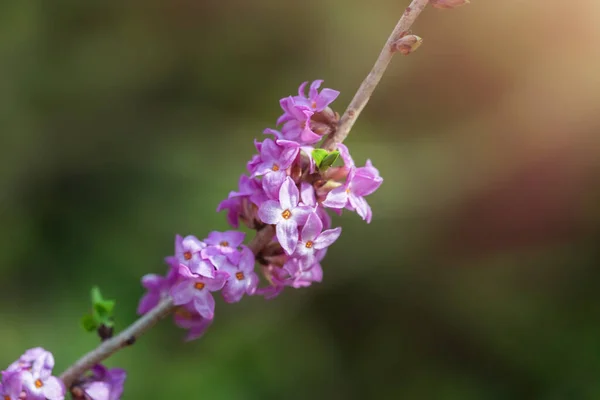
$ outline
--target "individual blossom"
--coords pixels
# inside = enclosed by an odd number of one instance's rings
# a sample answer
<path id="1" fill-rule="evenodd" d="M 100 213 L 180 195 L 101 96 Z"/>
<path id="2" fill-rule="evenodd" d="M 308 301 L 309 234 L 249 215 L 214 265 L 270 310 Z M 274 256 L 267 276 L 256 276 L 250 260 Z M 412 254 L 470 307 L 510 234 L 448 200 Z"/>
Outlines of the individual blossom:
<path id="1" fill-rule="evenodd" d="M 31 369 L 34 362 L 40 357 L 44 356 L 44 363 L 43 368 L 52 371 L 54 364 L 53 354 L 40 347 L 36 347 L 26 350 L 24 354 L 19 357 L 19 359 L 12 363 L 5 371 L 9 372 L 27 370 Z"/>
<path id="2" fill-rule="evenodd" d="M 51 363 L 48 359 L 53 356 L 50 354 L 42 354 L 32 364 L 31 369 L 22 371 L 23 390 L 27 393 L 27 400 L 60 400 L 64 399 L 65 393 L 65 388 L 62 382 L 57 378 L 51 375 L 51 371 L 46 366 L 53 363 L 53 357 Z"/>
<path id="3" fill-rule="evenodd" d="M 272 198 L 276 198 L 277 194 L 282 183 L 288 175 L 286 169 L 291 166 L 300 151 L 298 143 L 286 140 L 277 140 L 276 142 L 267 138 L 262 143 L 260 150 L 260 156 L 261 162 L 256 165 L 252 177 L 262 176 L 262 186 L 265 192 Z"/>
<path id="4" fill-rule="evenodd" d="M 311 83 L 307 97 L 305 92 L 308 82 L 305 82 L 300 85 L 298 92 L 298 96 L 294 96 L 293 98 L 296 104 L 305 106 L 316 112 L 322 111 L 326 108 L 339 96 L 340 92 L 332 89 L 326 88 L 322 89 L 319 94 L 318 90 L 323 82 L 323 80 L 316 80 Z"/>
<path id="5" fill-rule="evenodd" d="M 230 264 L 222 269 L 230 275 L 222 291 L 222 294 L 225 301 L 231 303 L 240 301 L 244 294 L 253 295 L 258 284 L 258 277 L 254 271 L 255 261 L 255 257 L 251 250 L 248 247 L 244 246 L 237 266 Z"/>
<path id="6" fill-rule="evenodd" d="M 147 293 L 141 298 L 138 306 L 137 313 L 141 315 L 146 313 L 155 307 L 168 292 L 170 288 L 175 282 L 177 278 L 177 270 L 174 268 L 170 268 L 166 277 L 154 274 L 148 274 L 142 277 L 141 281 L 143 287 L 147 289 Z"/>
<path id="7" fill-rule="evenodd" d="M 91 375 L 85 378 L 83 383 L 79 386 L 86 395 L 85 399 L 94 400 L 119 400 L 123 392 L 123 388 L 126 377 L 126 370 L 118 368 L 107 369 L 104 365 L 96 364 L 91 370 Z"/>
<path id="8" fill-rule="evenodd" d="M 312 264 L 306 267 L 299 258 L 292 258 L 283 266 L 282 270 L 286 272 L 287 276 L 283 283 L 286 286 L 290 286 L 294 288 L 308 287 L 314 282 L 322 282 L 323 272 L 320 262 L 326 253 L 326 250 L 320 250 L 315 253 Z"/>
<path id="9" fill-rule="evenodd" d="M 327 207 L 334 209 L 340 209 L 347 208 L 351 210 L 355 210 L 361 217 L 369 223 L 372 217 L 371 209 L 364 197 L 374 192 L 381 184 L 383 180 L 379 175 L 378 170 L 372 166 L 370 160 L 367 160 L 366 166 L 359 168 L 351 168 L 344 185 L 330 191 L 322 204 Z"/>
<path id="10" fill-rule="evenodd" d="M 258 215 L 263 222 L 276 225 L 276 235 L 279 242 L 287 254 L 292 254 L 297 244 L 299 235 L 298 226 L 304 224 L 309 214 L 314 211 L 310 207 L 304 206 L 299 206 L 299 193 L 298 189 L 291 178 L 287 177 L 279 191 L 279 201 L 269 200 L 262 204 L 259 210 Z"/>
<path id="11" fill-rule="evenodd" d="M 334 129 L 338 121 L 338 116 L 327 106 L 336 99 L 340 92 L 330 89 L 322 89 L 319 94 L 318 89 L 323 81 L 318 79 L 311 84 L 308 97 L 305 94 L 306 82 L 300 85 L 298 96 L 290 96 L 280 100 L 280 105 L 284 112 L 277 120 L 278 125 L 283 124 L 281 131 L 282 137 L 290 140 L 294 140 L 302 144 L 312 144 L 317 142 L 321 139 L 323 135 L 330 133 Z"/>
<path id="12" fill-rule="evenodd" d="M 22 392 L 23 380 L 23 371 L 2 371 L 2 383 L 0 383 L 0 398 L 4 400 L 18 400 Z"/>
<path id="13" fill-rule="evenodd" d="M 296 157 L 299 151 L 299 146 L 296 142 L 288 140 L 279 140 L 275 141 L 271 139 L 267 138 L 258 146 L 260 155 L 260 161 L 255 164 L 252 176 L 262 176 L 274 172 L 284 172 L 292 163 Z"/>
<path id="14" fill-rule="evenodd" d="M 214 315 L 215 302 L 211 292 L 217 291 L 222 289 L 228 276 L 226 272 L 217 271 L 213 278 L 198 275 L 191 273 L 187 267 L 179 265 L 178 270 L 180 281 L 171 288 L 170 292 L 174 305 L 183 305 L 192 304 L 196 312 L 205 318 L 212 319 Z"/>
<path id="15" fill-rule="evenodd" d="M 184 237 L 176 234 L 175 245 L 175 256 L 166 257 L 166 262 L 172 265 L 181 265 L 186 267 L 193 273 L 208 277 L 213 277 L 215 271 L 213 266 L 206 260 L 201 257 L 201 250 L 205 248 L 206 244 L 192 235 Z"/>
<path id="16" fill-rule="evenodd" d="M 243 242 L 245 237 L 245 233 L 238 231 L 233 230 L 229 231 L 223 232 L 212 231 L 204 241 L 207 245 L 212 246 L 217 249 L 219 253 L 225 255 L 232 262 L 236 262 L 239 253 L 237 249 Z"/>
<path id="17" fill-rule="evenodd" d="M 325 249 L 335 242 L 339 237 L 341 233 L 341 227 L 336 228 L 323 231 L 323 224 L 320 218 L 315 214 L 310 214 L 302 230 L 300 240 L 296 248 L 294 255 L 300 259 L 300 266 L 307 267 L 312 265 L 316 262 L 315 252 Z"/>
<path id="18" fill-rule="evenodd" d="M 189 341 L 197 339 L 201 337 L 209 326 L 213 323 L 213 319 L 206 318 L 197 313 L 192 306 L 188 305 L 189 306 L 181 306 L 177 308 L 174 314 L 174 320 L 176 325 L 180 327 L 189 330 L 184 341 Z"/>

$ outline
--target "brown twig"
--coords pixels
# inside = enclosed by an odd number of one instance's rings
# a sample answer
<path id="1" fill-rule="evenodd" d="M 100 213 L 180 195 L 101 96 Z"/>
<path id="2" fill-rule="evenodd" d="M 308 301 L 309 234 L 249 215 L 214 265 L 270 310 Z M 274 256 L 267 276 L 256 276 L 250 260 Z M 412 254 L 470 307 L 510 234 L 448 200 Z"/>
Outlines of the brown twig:
<path id="1" fill-rule="evenodd" d="M 393 31 L 388 38 L 375 63 L 371 70 L 360 86 L 354 97 L 341 118 L 337 129 L 332 136 L 326 139 L 322 147 L 330 151 L 335 149 L 337 145 L 345 140 L 356 120 L 368 102 L 373 92 L 380 81 L 390 62 L 394 54 L 394 43 L 406 34 L 417 18 L 427 5 L 430 0 L 413 0 L 404 12 Z"/>

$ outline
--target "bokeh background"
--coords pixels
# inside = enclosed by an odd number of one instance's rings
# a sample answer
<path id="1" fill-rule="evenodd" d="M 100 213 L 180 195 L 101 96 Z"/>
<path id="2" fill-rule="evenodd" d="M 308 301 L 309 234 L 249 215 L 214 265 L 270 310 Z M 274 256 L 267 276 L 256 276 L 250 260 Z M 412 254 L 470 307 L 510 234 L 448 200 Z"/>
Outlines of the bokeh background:
<path id="1" fill-rule="evenodd" d="M 218 301 L 216 322 L 201 340 L 184 345 L 184 332 L 166 321 L 107 364 L 129 369 L 124 399 L 596 399 L 600 398 L 600 136 L 600 2 L 590 1 L 473 0 L 472 5 L 454 10 L 427 9 L 412 30 L 425 39 L 422 47 L 410 57 L 397 57 L 347 141 L 358 163 L 371 158 L 385 179 L 381 189 L 368 199 L 375 212 L 370 226 L 350 212 L 335 220 L 345 231 L 326 259 L 324 282 L 305 290 L 288 290 L 273 302 L 251 297 L 233 306 Z M 274 127 L 280 98 L 293 93 L 302 81 L 320 78 L 343 93 L 333 106 L 342 113 L 408 1 L 310 0 L 296 3 L 268 0 L 71 1 L 4 0 L 0 6 L 0 364 L 7 365 L 29 347 L 42 346 L 55 352 L 58 373 L 97 343 L 97 338 L 80 330 L 79 319 L 87 310 L 89 288 L 97 283 L 108 297 L 117 298 L 117 330 L 134 321 L 142 274 L 164 272 L 163 257 L 172 252 L 174 233 L 205 235 L 209 230 L 227 230 L 225 215 L 215 213 L 216 204 L 232 190 L 254 150 L 252 142 L 267 127 Z"/>

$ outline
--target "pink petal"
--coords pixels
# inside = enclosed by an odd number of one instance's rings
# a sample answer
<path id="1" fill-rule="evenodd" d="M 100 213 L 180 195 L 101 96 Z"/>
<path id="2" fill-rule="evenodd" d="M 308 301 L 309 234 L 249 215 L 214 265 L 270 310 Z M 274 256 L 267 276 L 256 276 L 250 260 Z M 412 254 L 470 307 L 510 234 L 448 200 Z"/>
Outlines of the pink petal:
<path id="1" fill-rule="evenodd" d="M 49 400 L 64 400 L 65 389 L 63 383 L 57 378 L 52 376 L 44 381 L 43 392 L 45 397 Z"/>
<path id="2" fill-rule="evenodd" d="M 303 228 L 301 233 L 301 237 L 303 242 L 312 241 L 318 236 L 321 231 L 323 227 L 322 223 L 319 217 L 314 213 L 310 213 Z"/>
<path id="3" fill-rule="evenodd" d="M 300 195 L 302 200 L 302 202 L 305 206 L 309 206 L 314 207 L 316 204 L 315 191 L 312 185 L 306 182 L 302 182 L 301 185 Z"/>
<path id="4" fill-rule="evenodd" d="M 289 255 L 293 253 L 296 247 L 298 240 L 298 224 L 292 219 L 287 220 L 283 220 L 277 224 L 276 229 L 276 235 L 278 240 L 285 252 Z"/>
<path id="5" fill-rule="evenodd" d="M 292 217 L 289 219 L 295 221 L 297 225 L 301 225 L 305 224 L 306 221 L 309 216 L 310 215 L 314 213 L 314 209 L 310 207 L 302 206 L 298 206 L 292 210 Z"/>
<path id="6" fill-rule="evenodd" d="M 290 210 L 297 206 L 299 202 L 299 191 L 291 177 L 287 177 L 283 183 L 280 189 L 279 194 L 279 199 L 281 206 L 281 210 Z"/>
<path id="7" fill-rule="evenodd" d="M 263 222 L 267 224 L 275 224 L 279 222 L 282 218 L 281 214 L 282 214 L 283 210 L 279 203 L 279 202 L 272 200 L 268 200 L 263 203 L 260 207 L 258 212 L 258 216 L 261 220 Z"/>
<path id="8" fill-rule="evenodd" d="M 137 311 L 137 315 L 142 315 L 146 313 L 156 306 L 160 300 L 161 296 L 157 293 L 146 293 L 141 299 L 138 306 Z"/>
<path id="9" fill-rule="evenodd" d="M 215 301 L 211 293 L 207 291 L 204 295 L 200 296 L 196 296 L 193 303 L 195 309 L 203 318 L 213 319 L 214 315 Z"/>
<path id="10" fill-rule="evenodd" d="M 319 236 L 314 242 L 313 247 L 318 250 L 328 247 L 336 241 L 339 237 L 341 233 L 341 226 L 333 229 L 327 230 L 322 232 Z"/>
<path id="11" fill-rule="evenodd" d="M 170 294 L 173 299 L 173 303 L 176 305 L 182 305 L 190 302 L 194 298 L 195 290 L 192 282 L 187 280 L 178 283 L 171 288 Z"/>
<path id="12" fill-rule="evenodd" d="M 340 209 L 345 207 L 348 202 L 348 194 L 345 187 L 341 186 L 332 190 L 332 191 L 327 194 L 326 199 L 321 203 L 325 206 L 329 208 Z"/>

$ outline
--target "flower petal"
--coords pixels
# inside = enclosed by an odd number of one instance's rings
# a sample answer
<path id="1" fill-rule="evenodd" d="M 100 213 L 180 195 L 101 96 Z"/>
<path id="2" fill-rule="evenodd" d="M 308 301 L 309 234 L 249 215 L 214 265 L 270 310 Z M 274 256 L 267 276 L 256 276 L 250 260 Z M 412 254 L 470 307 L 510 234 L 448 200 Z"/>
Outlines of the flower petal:
<path id="1" fill-rule="evenodd" d="M 348 201 L 348 194 L 345 187 L 341 186 L 332 190 L 332 191 L 327 194 L 326 199 L 322 203 L 325 207 L 337 209 L 341 209 L 345 207 Z"/>
<path id="2" fill-rule="evenodd" d="M 279 242 L 282 247 L 287 254 L 290 255 L 293 253 L 297 245 L 298 239 L 298 227 L 297 223 L 292 219 L 287 220 L 282 220 L 276 227 L 276 235 Z"/>
<path id="3" fill-rule="evenodd" d="M 281 186 L 279 193 L 279 201 L 281 205 L 281 209 L 284 210 L 288 209 L 290 210 L 297 206 L 299 202 L 299 191 L 291 177 L 287 177 Z"/>
<path id="4" fill-rule="evenodd" d="M 302 230 L 301 234 L 301 238 L 303 242 L 314 241 L 321 232 L 323 225 L 319 217 L 314 213 L 310 213 Z"/>
<path id="5" fill-rule="evenodd" d="M 261 220 L 263 222 L 267 224 L 275 224 L 279 222 L 282 218 L 281 214 L 283 210 L 278 201 L 270 200 L 266 200 L 260 207 L 258 212 L 258 216 Z"/>
<path id="6" fill-rule="evenodd" d="M 338 239 L 341 233 L 342 228 L 338 227 L 333 229 L 327 230 L 322 232 L 319 236 L 314 242 L 313 247 L 317 250 L 323 249 L 330 246 L 332 244 Z"/>
<path id="7" fill-rule="evenodd" d="M 173 286 L 170 291 L 170 294 L 173 299 L 173 303 L 176 305 L 181 305 L 189 303 L 193 299 L 195 294 L 195 290 L 193 286 L 193 282 L 187 280 L 184 281 L 180 282 Z"/>
<path id="8" fill-rule="evenodd" d="M 214 315 L 215 301 L 211 293 L 206 290 L 203 295 L 194 297 L 193 305 L 195 310 L 204 318 L 213 319 Z"/>
<path id="9" fill-rule="evenodd" d="M 63 400 L 65 393 L 65 388 L 63 383 L 57 377 L 51 376 L 45 380 L 43 384 L 43 392 L 45 397 L 49 400 Z"/>

